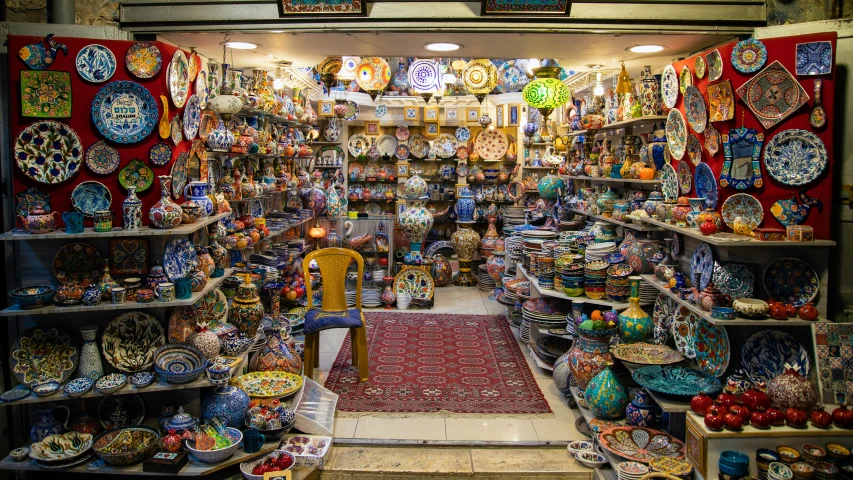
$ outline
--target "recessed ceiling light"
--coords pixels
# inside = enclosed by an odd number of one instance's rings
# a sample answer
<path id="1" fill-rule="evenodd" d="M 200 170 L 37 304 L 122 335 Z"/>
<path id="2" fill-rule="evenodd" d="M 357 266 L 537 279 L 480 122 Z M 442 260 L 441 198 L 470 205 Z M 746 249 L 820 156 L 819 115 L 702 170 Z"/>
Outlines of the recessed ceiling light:
<path id="1" fill-rule="evenodd" d="M 628 50 L 635 53 L 653 53 L 663 51 L 664 47 L 660 45 L 637 45 L 629 48 Z"/>
<path id="2" fill-rule="evenodd" d="M 234 49 L 255 49 L 260 45 L 253 43 L 249 42 L 233 41 L 228 41 L 221 44 L 227 47 Z"/>
<path id="3" fill-rule="evenodd" d="M 444 52 L 460 50 L 463 46 L 460 44 L 455 43 L 439 42 L 429 43 L 423 46 L 426 50 Z"/>
<path id="4" fill-rule="evenodd" d="M 270 33 L 282 33 L 285 31 L 283 30 L 270 30 Z"/>

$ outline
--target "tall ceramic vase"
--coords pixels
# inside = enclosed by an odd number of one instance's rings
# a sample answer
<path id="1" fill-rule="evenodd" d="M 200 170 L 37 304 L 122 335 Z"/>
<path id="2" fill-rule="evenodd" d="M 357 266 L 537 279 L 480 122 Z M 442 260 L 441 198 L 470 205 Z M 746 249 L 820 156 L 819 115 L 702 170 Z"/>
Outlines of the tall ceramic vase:
<path id="1" fill-rule="evenodd" d="M 254 338 L 264 314 L 264 308 L 259 297 L 256 292 L 256 288 L 254 284 L 250 283 L 248 274 L 246 273 L 244 283 L 237 287 L 237 294 L 230 306 L 229 311 L 229 323 L 235 325 L 242 334 L 248 338 Z"/>
<path id="2" fill-rule="evenodd" d="M 592 378 L 594 377 L 604 369 L 605 363 L 612 362 L 613 358 L 609 351 L 609 338 L 602 339 L 586 337 L 581 333 L 573 344 L 569 352 L 569 364 L 572 376 L 580 389 L 585 389 Z"/>
<path id="3" fill-rule="evenodd" d="M 451 236 L 451 241 L 457 254 L 459 261 L 459 273 L 456 278 L 455 284 L 461 286 L 472 286 L 477 285 L 478 281 L 476 276 L 472 272 L 472 266 L 473 256 L 480 241 L 480 237 L 478 233 L 472 229 L 470 222 L 456 222 L 459 227 Z"/>
<path id="4" fill-rule="evenodd" d="M 142 227 L 141 215 L 142 217 L 142 202 L 136 195 L 136 186 L 129 185 L 127 188 L 128 190 L 128 194 L 122 205 L 122 217 L 123 221 L 122 228 L 125 230 L 136 230 Z"/>
<path id="5" fill-rule="evenodd" d="M 639 305 L 639 285 L 642 278 L 638 276 L 629 277 L 631 285 L 631 295 L 628 308 L 619 314 L 618 318 L 619 322 L 620 336 L 625 343 L 633 343 L 642 342 L 652 335 L 654 329 L 654 325 L 650 317 Z"/>
<path id="6" fill-rule="evenodd" d="M 90 325 L 79 328 L 83 343 L 81 348 L 78 366 L 78 378 L 89 378 L 94 381 L 104 375 L 104 370 L 100 352 L 96 343 L 96 339 L 98 328 L 96 325 Z"/>
<path id="7" fill-rule="evenodd" d="M 162 175 L 157 178 L 159 178 L 161 186 L 161 199 L 150 208 L 149 213 L 150 224 L 157 228 L 166 229 L 177 227 L 181 223 L 182 215 L 182 209 L 171 199 L 170 195 L 172 176 Z"/>
<path id="8" fill-rule="evenodd" d="M 662 114 L 661 79 L 661 75 L 652 75 L 650 66 L 645 66 L 640 78 L 641 86 L 642 84 L 641 96 L 642 112 L 643 116 L 658 115 Z"/>
<path id="9" fill-rule="evenodd" d="M 413 200 L 409 202 L 408 206 L 399 216 L 399 222 L 410 242 L 411 254 L 406 256 L 407 263 L 414 264 L 418 264 L 422 263 L 421 249 L 422 241 L 433 225 L 433 217 L 430 211 L 426 207 L 424 202 L 420 200 Z"/>

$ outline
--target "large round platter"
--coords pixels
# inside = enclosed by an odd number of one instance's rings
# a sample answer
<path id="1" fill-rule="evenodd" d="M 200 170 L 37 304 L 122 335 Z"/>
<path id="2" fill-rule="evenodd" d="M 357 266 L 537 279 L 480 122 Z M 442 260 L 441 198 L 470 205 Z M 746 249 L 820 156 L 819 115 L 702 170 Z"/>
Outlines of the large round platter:
<path id="1" fill-rule="evenodd" d="M 201 110 L 201 100 L 198 95 L 192 94 L 187 102 L 183 118 L 183 132 L 185 140 L 193 140 L 196 136 L 198 132 L 200 122 Z"/>
<path id="2" fill-rule="evenodd" d="M 91 454 L 90 450 L 93 444 L 93 436 L 90 434 L 72 431 L 62 434 L 53 434 L 48 436 L 39 442 L 33 443 L 30 447 L 30 457 L 41 464 L 53 466 L 59 464 L 66 465 L 77 460 L 81 457 Z"/>
<path id="3" fill-rule="evenodd" d="M 10 350 L 9 363 L 12 374 L 20 384 L 26 385 L 31 388 L 39 384 L 54 381 L 61 383 L 66 382 L 76 370 L 79 358 L 79 352 L 70 335 L 59 329 L 52 328 L 37 327 L 27 331 L 13 342 Z"/>
<path id="4" fill-rule="evenodd" d="M 693 255 L 691 263 L 691 279 L 699 278 L 699 283 L 698 287 L 700 291 L 705 289 L 711 281 L 713 277 L 713 273 L 714 261 L 711 249 L 708 244 L 703 242 L 695 249 Z"/>
<path id="5" fill-rule="evenodd" d="M 166 79 L 172 102 L 178 108 L 182 108 L 187 100 L 189 90 L 190 78 L 189 79 L 190 72 L 187 57 L 181 49 L 177 49 L 173 55 L 172 59 L 167 69 L 167 74 Z"/>
<path id="6" fill-rule="evenodd" d="M 75 282 L 85 287 L 99 280 L 103 269 L 103 259 L 95 248 L 85 243 L 72 243 L 62 247 L 55 255 L 53 263 L 53 268 L 54 274 L 58 281 L 63 284 Z"/>
<path id="7" fill-rule="evenodd" d="M 138 311 L 124 313 L 115 318 L 105 327 L 101 343 L 102 351 L 106 360 L 115 368 L 128 374 L 150 369 L 154 361 L 154 355 L 157 349 L 166 343 L 163 329 L 158 320 L 150 314 Z"/>
<path id="8" fill-rule="evenodd" d="M 128 144 L 140 142 L 148 136 L 156 126 L 158 118 L 158 109 L 154 96 L 143 86 L 133 81 L 114 81 L 100 89 L 92 103 L 91 115 L 97 129 L 106 138 L 117 143 Z"/>
<path id="9" fill-rule="evenodd" d="M 497 73 L 497 88 L 500 93 L 512 93 L 520 91 L 529 81 L 524 71 L 520 68 L 517 60 L 507 60 L 499 66 Z"/>
<path id="10" fill-rule="evenodd" d="M 755 275 L 745 264 L 735 263 L 715 263 L 713 281 L 716 287 L 724 294 L 729 295 L 732 299 L 743 298 L 753 298 L 755 279 Z"/>
<path id="11" fill-rule="evenodd" d="M 433 298 L 435 288 L 433 278 L 423 270 L 419 268 L 405 268 L 395 276 L 393 284 L 395 294 L 406 293 L 410 294 L 413 300 L 429 300 Z"/>
<path id="12" fill-rule="evenodd" d="M 668 115 L 665 131 L 668 145 L 670 149 L 671 154 L 674 159 L 679 160 L 684 156 L 686 150 L 687 134 L 687 127 L 683 116 L 680 110 L 676 109 L 671 109 Z"/>
<path id="13" fill-rule="evenodd" d="M 763 67 L 767 60 L 767 52 L 765 47 L 761 41 L 753 38 L 748 38 L 737 43 L 732 51 L 731 62 L 734 68 L 741 73 L 753 73 Z"/>
<path id="14" fill-rule="evenodd" d="M 190 271 L 197 265 L 198 259 L 193 244 L 188 238 L 182 237 L 172 237 L 166 244 L 163 255 L 163 266 L 167 275 L 173 282 L 180 278 L 188 276 Z"/>
<path id="15" fill-rule="evenodd" d="M 485 161 L 498 161 L 504 157 L 509 146 L 509 142 L 507 136 L 500 130 L 495 129 L 493 130 L 485 130 L 478 135 L 475 142 L 475 148 L 481 159 Z"/>
<path id="16" fill-rule="evenodd" d="M 73 207 L 88 217 L 92 217 L 95 211 L 102 210 L 109 210 L 112 199 L 109 189 L 101 183 L 96 181 L 86 181 L 77 185 L 71 193 L 71 202 Z"/>
<path id="17" fill-rule="evenodd" d="M 101 83 L 110 79 L 116 71 L 117 62 L 114 53 L 108 48 L 99 44 L 91 44 L 82 48 L 78 53 L 75 59 L 75 67 L 80 76 L 86 81 L 94 83 Z"/>
<path id="18" fill-rule="evenodd" d="M 419 134 L 414 134 L 411 138 L 409 142 L 409 151 L 410 155 L 418 159 L 422 159 L 428 156 L 430 152 L 431 147 L 428 141 L 425 137 Z"/>
<path id="19" fill-rule="evenodd" d="M 740 217 L 745 222 L 753 229 L 759 226 L 763 219 L 763 208 L 759 200 L 751 195 L 744 193 L 736 193 L 725 200 L 721 208 L 721 213 L 724 223 L 733 230 L 736 217 Z"/>
<path id="20" fill-rule="evenodd" d="M 366 136 L 360 133 L 350 136 L 348 142 L 348 150 L 351 155 L 355 157 L 365 155 L 370 147 L 370 142 Z"/>
<path id="21" fill-rule="evenodd" d="M 767 172 L 776 180 L 786 185 L 797 186 L 809 184 L 818 178 L 826 168 L 828 164 L 828 155 L 824 143 L 813 133 L 805 130 L 795 129 L 790 129 L 777 133 L 767 144 L 764 151 L 764 161 Z"/>
<path id="22" fill-rule="evenodd" d="M 681 195 L 688 195 L 692 188 L 692 175 L 687 161 L 683 160 L 679 162 L 677 170 L 677 176 L 679 188 Z"/>
<path id="23" fill-rule="evenodd" d="M 690 397 L 702 393 L 711 395 L 721 390 L 720 381 L 715 377 L 690 368 L 679 366 L 647 366 L 634 371 L 632 377 L 640 386 L 656 392 L 668 395 Z"/>
<path id="24" fill-rule="evenodd" d="M 724 374 L 728 366 L 730 358 L 730 343 L 725 327 L 714 325 L 704 319 L 700 319 L 696 331 L 694 344 L 696 355 L 695 359 L 698 367 L 704 373 L 718 377 Z"/>
<path id="25" fill-rule="evenodd" d="M 818 277 L 813 268 L 808 263 L 796 258 L 789 257 L 777 259 L 765 269 L 762 280 L 765 290 L 770 298 L 799 307 L 813 301 L 816 297 L 819 289 Z"/>
<path id="26" fill-rule="evenodd" d="M 708 114 L 704 99 L 701 93 L 697 87 L 691 85 L 686 88 L 684 98 L 685 114 L 690 127 L 697 133 L 704 133 L 708 120 Z"/>
<path id="27" fill-rule="evenodd" d="M 144 79 L 151 78 L 159 73 L 162 67 L 162 55 L 158 48 L 155 44 L 147 42 L 135 42 L 128 50 L 125 56 L 125 62 L 130 73 L 139 78 Z"/>
<path id="28" fill-rule="evenodd" d="M 392 135 L 387 134 L 380 136 L 376 143 L 376 146 L 380 153 L 383 155 L 394 156 L 398 143 L 397 139 Z"/>
<path id="29" fill-rule="evenodd" d="M 344 115 L 343 120 L 349 121 L 353 121 L 359 116 L 360 110 L 358 104 L 351 100 L 347 100 L 345 104 L 346 104 L 347 108 L 345 116 Z"/>
<path id="30" fill-rule="evenodd" d="M 137 193 L 141 193 L 147 190 L 153 184 L 154 176 L 153 170 L 141 161 L 137 159 L 132 159 L 119 173 L 119 184 L 126 189 L 130 186 L 135 186 Z"/>
<path id="31" fill-rule="evenodd" d="M 675 69 L 672 65 L 667 65 L 663 70 L 661 87 L 662 91 L 661 93 L 665 105 L 671 109 L 675 107 L 679 93 L 679 80 L 678 75 Z"/>
<path id="32" fill-rule="evenodd" d="M 103 141 L 98 141 L 87 149 L 85 156 L 85 165 L 94 173 L 105 175 L 114 172 L 120 166 L 120 157 L 118 151 L 114 148 L 110 146 Z"/>
<path id="33" fill-rule="evenodd" d="M 197 323 L 207 323 L 210 330 L 214 330 L 220 327 L 225 323 L 228 312 L 227 300 L 224 294 L 217 288 L 209 292 L 203 296 L 193 304 L 195 314 L 194 318 Z"/>
<path id="34" fill-rule="evenodd" d="M 441 158 L 452 158 L 456 153 L 458 146 L 457 138 L 453 135 L 444 133 L 438 136 L 434 142 L 435 151 L 437 156 Z"/>
<path id="35" fill-rule="evenodd" d="M 664 432 L 643 427 L 625 426 L 617 426 L 608 428 L 600 432 L 599 439 L 601 446 L 616 455 L 627 459 L 643 463 L 647 463 L 651 460 L 664 457 L 675 458 L 685 458 L 685 444 L 678 439 Z"/>
<path id="36" fill-rule="evenodd" d="M 656 345 L 667 345 L 670 335 L 670 330 L 673 314 L 678 306 L 675 301 L 663 293 L 660 293 L 654 305 L 652 317 L 654 328 L 653 340 Z"/>
<path id="37" fill-rule="evenodd" d="M 666 365 L 681 362 L 684 358 L 682 354 L 664 345 L 649 344 L 640 342 L 642 343 L 622 344 L 610 350 L 614 357 L 625 362 L 642 365 Z"/>
<path id="38" fill-rule="evenodd" d="M 677 349 L 680 352 L 687 358 L 695 358 L 695 333 L 699 319 L 697 315 L 687 308 L 679 305 L 672 314 L 670 327 L 670 331 Z"/>
<path id="39" fill-rule="evenodd" d="M 801 343 L 791 335 L 777 330 L 765 329 L 753 335 L 744 343 L 741 353 L 741 363 L 751 381 L 755 383 L 762 382 L 766 383 L 785 371 L 785 364 L 797 365 L 797 370 L 803 377 L 808 378 L 810 367 L 809 355 Z"/>
<path id="40" fill-rule="evenodd" d="M 706 205 L 711 208 L 716 208 L 718 201 L 718 193 L 716 180 L 710 167 L 705 163 L 701 163 L 696 166 L 693 182 L 697 197 L 701 197 L 706 199 Z"/>
<path id="41" fill-rule="evenodd" d="M 689 67 L 685 65 L 681 69 L 679 77 L 679 89 L 682 95 L 686 94 L 686 90 L 688 87 L 693 85 L 693 77 Z"/>
<path id="42" fill-rule="evenodd" d="M 302 377 L 294 374 L 282 371 L 266 371 L 262 372 L 254 372 L 238 377 L 236 385 L 247 393 L 250 397 L 259 398 L 279 398 L 288 396 L 297 392 L 302 387 Z"/>
<path id="43" fill-rule="evenodd" d="M 187 183 L 188 179 L 188 174 L 187 167 L 189 156 L 187 152 L 181 152 L 177 157 L 171 168 L 171 173 L 172 181 L 171 179 L 172 194 L 173 198 L 180 198 L 183 194 L 184 187 Z"/>
<path id="44" fill-rule="evenodd" d="M 677 199 L 679 192 L 679 187 L 677 174 L 675 169 L 670 163 L 666 163 L 661 171 L 661 183 L 663 196 L 666 201 L 674 201 Z"/>
<path id="45" fill-rule="evenodd" d="M 19 168 L 27 177 L 38 182 L 48 184 L 57 184 L 69 179 L 79 171 L 83 160 L 83 149 L 80 139 L 74 130 L 64 123 L 48 120 L 32 123 L 18 135 L 14 147 L 15 160 Z"/>

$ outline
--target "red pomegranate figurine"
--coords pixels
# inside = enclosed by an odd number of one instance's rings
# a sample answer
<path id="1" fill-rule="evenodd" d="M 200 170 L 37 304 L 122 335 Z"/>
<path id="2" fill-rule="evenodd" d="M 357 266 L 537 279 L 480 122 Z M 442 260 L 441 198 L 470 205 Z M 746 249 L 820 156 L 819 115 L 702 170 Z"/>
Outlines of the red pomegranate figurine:
<path id="1" fill-rule="evenodd" d="M 178 435 L 174 429 L 169 429 L 168 434 L 162 438 L 162 446 L 164 451 L 174 453 L 182 451 L 182 438 Z"/>
<path id="2" fill-rule="evenodd" d="M 770 416 L 764 411 L 753 411 L 750 416 L 750 423 L 753 427 L 761 429 L 766 429 L 770 427 Z"/>
<path id="3" fill-rule="evenodd" d="M 739 405 L 740 401 L 736 395 L 729 393 L 722 392 L 718 395 L 716 400 L 719 405 L 726 407 L 726 409 L 734 405 Z"/>
<path id="4" fill-rule="evenodd" d="M 714 401 L 708 396 L 704 394 L 700 394 L 693 397 L 692 398 L 690 403 L 691 409 L 694 413 L 701 416 L 705 416 L 707 414 L 709 407 L 714 406 Z"/>
<path id="5" fill-rule="evenodd" d="M 793 318 L 797 316 L 797 307 L 796 307 L 792 304 L 785 304 L 784 306 L 788 318 Z"/>
<path id="6" fill-rule="evenodd" d="M 718 227 L 713 221 L 709 220 L 705 220 L 704 222 L 700 224 L 699 228 L 700 232 L 704 235 L 712 235 L 718 231 Z"/>
<path id="7" fill-rule="evenodd" d="M 785 411 L 786 424 L 790 427 L 795 428 L 802 428 L 806 427 L 808 416 L 804 410 L 796 408 L 790 407 Z"/>
<path id="8" fill-rule="evenodd" d="M 752 411 L 759 410 L 763 411 L 771 407 L 771 401 L 767 394 L 759 390 L 751 389 L 743 393 L 740 398 L 741 402 Z"/>
<path id="9" fill-rule="evenodd" d="M 769 314 L 770 314 L 771 318 L 778 320 L 787 320 L 788 316 L 784 304 L 779 303 L 775 303 L 770 306 Z"/>
<path id="10" fill-rule="evenodd" d="M 800 307 L 798 311 L 798 315 L 800 319 L 809 321 L 813 321 L 817 320 L 819 313 L 813 303 L 807 303 Z"/>
<path id="11" fill-rule="evenodd" d="M 832 423 L 832 416 L 830 413 L 826 412 L 823 406 L 819 405 L 815 410 L 811 412 L 810 418 L 813 425 L 819 428 L 825 429 L 830 427 Z"/>
<path id="12" fill-rule="evenodd" d="M 772 406 L 781 410 L 791 407 L 810 412 L 816 404 L 816 392 L 813 384 L 799 373 L 799 367 L 796 363 L 792 365 L 785 363 L 785 371 L 768 382 L 767 389 L 771 402 Z"/>
<path id="13" fill-rule="evenodd" d="M 723 415 L 725 426 L 728 430 L 737 431 L 742 430 L 744 419 L 739 415 L 731 412 Z"/>
<path id="14" fill-rule="evenodd" d="M 771 426 L 783 426 L 785 423 L 785 417 L 784 413 L 780 410 L 775 408 L 767 408 L 766 412 L 770 418 L 770 422 Z"/>
<path id="15" fill-rule="evenodd" d="M 837 426 L 843 428 L 853 428 L 853 410 L 849 410 L 847 407 L 846 402 L 842 400 L 839 407 L 833 410 L 831 415 L 833 423 Z"/>
<path id="16" fill-rule="evenodd" d="M 714 405 L 708 408 L 708 412 L 704 418 L 704 422 L 707 428 L 713 431 L 718 431 L 722 430 L 725 425 L 725 421 L 724 416 L 721 412 L 720 407 Z"/>
<path id="17" fill-rule="evenodd" d="M 742 418 L 744 422 L 748 421 L 750 417 L 750 410 L 746 407 L 742 405 L 735 405 L 729 408 L 729 413 L 737 415 Z"/>

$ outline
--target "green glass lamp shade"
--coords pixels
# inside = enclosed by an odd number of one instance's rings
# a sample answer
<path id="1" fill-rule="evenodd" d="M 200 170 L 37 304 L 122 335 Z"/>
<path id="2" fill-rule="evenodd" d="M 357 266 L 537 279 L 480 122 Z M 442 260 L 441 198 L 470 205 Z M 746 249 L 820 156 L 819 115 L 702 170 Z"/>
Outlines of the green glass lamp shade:
<path id="1" fill-rule="evenodd" d="M 568 87 L 556 78 L 537 78 L 526 85 L 522 92 L 522 97 L 529 106 L 539 109 L 553 109 L 564 104 L 569 100 L 570 92 Z"/>

